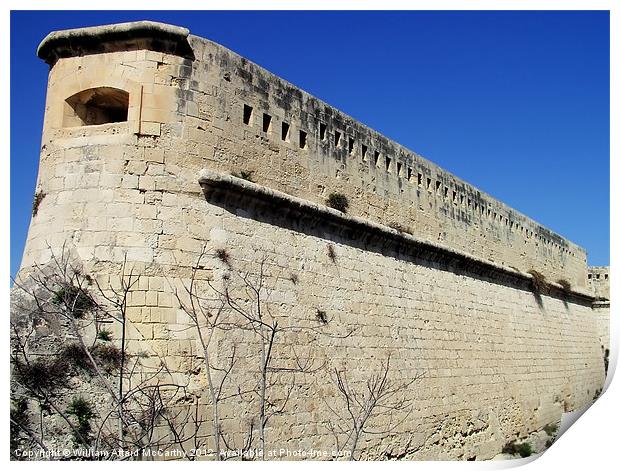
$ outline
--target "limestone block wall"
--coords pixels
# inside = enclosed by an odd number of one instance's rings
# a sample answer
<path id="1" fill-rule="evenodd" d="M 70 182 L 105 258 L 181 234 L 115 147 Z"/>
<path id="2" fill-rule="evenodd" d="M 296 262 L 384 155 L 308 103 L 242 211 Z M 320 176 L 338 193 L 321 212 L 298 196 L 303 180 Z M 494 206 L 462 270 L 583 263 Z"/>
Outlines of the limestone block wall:
<path id="1" fill-rule="evenodd" d="M 174 288 L 187 281 L 205 245 L 209 255 L 199 272 L 200 280 L 219 284 L 232 272 L 256 273 L 259 260 L 266 259 L 266 305 L 283 324 L 299 322 L 312 329 L 282 337 L 279 356 L 288 362 L 293 347 L 326 368 L 294 379 L 296 387 L 284 414 L 275 418 L 269 428 L 270 445 L 333 447 L 325 402 L 339 403 L 336 389 L 327 372 L 346 365 L 352 383 L 360 386 L 390 353 L 393 371 L 402 379 L 425 373 L 408 391 L 416 405 L 412 415 L 379 443 L 363 443 L 363 457 L 478 459 L 494 457 L 507 442 L 558 420 L 562 412 L 588 406 L 604 379 L 598 321 L 592 316 L 591 297 L 581 292 L 586 286 L 585 251 L 455 177 L 219 45 L 174 27 L 142 23 L 56 33 L 38 51 L 51 65 L 37 190 L 40 202 L 31 223 L 20 277 L 50 259 L 50 253 L 68 246 L 102 285 L 117 283 L 124 262 L 143 275 L 129 297 L 130 349 L 169 360 L 169 370 L 181 380 L 189 380 L 198 396 L 205 392 L 205 379 L 195 373 L 201 362 L 196 337 L 174 294 Z M 568 279 L 574 292 L 564 294 L 556 285 L 549 294 L 533 295 L 527 269 L 542 271 L 549 281 Z M 231 177 L 227 186 L 211 191 L 199 182 L 199 172 L 206 169 L 217 175 L 250 172 L 255 184 Z M 349 216 L 317 210 L 330 192 L 346 193 L 350 202 Z M 224 362 L 232 341 L 251 351 L 243 337 L 221 338 L 214 344 L 216 358 Z M 230 428 L 239 427 L 242 405 L 228 402 L 223 422 Z M 126 111 L 126 120 L 74 126 L 101 116 L 115 115 Z M 330 318 L 325 334 L 313 334 L 319 310 Z M 288 207 L 269 195 L 275 189 L 298 199 Z M 213 255 L 217 249 L 229 252 L 230 267 Z M 76 103 L 101 111 L 85 117 Z M 256 371 L 249 354 L 245 380 Z M 281 396 L 290 377 L 273 393 Z"/>
<path id="2" fill-rule="evenodd" d="M 389 225 L 402 227 L 421 237 L 467 251 L 482 258 L 524 271 L 535 269 L 547 275 L 550 280 L 567 279 L 576 287 L 585 287 L 586 252 L 577 246 L 418 155 L 406 149 L 323 102 L 215 43 L 192 36 L 190 40 L 198 60 L 202 59 L 202 66 L 195 67 L 187 88 L 187 154 L 203 155 L 204 144 L 208 144 L 209 166 L 229 172 L 251 171 L 254 179 L 270 187 L 317 202 L 323 202 L 332 191 L 346 194 L 350 202 L 350 212 Z"/>
<path id="3" fill-rule="evenodd" d="M 228 248 L 232 266 L 245 269 L 257 264 L 257 254 L 267 255 L 271 309 L 286 322 L 299 323 L 313 320 L 318 309 L 332 319 L 326 333 L 338 333 L 357 328 L 352 336 L 339 340 L 321 335 L 288 339 L 293 345 L 309 348 L 315 358 L 330 365 L 347 365 L 351 380 L 360 385 L 390 352 L 398 378 L 410 378 L 421 371 L 426 376 L 407 389 L 416 399 L 415 413 L 392 434 L 378 443 L 372 440 L 364 444 L 366 458 L 393 456 L 418 459 L 489 459 L 501 452 L 504 443 L 560 420 L 562 412 L 587 406 L 604 381 L 603 362 L 598 325 L 588 301 L 549 296 L 535 297 L 525 281 L 487 269 L 486 273 L 467 265 L 455 264 L 454 259 L 381 236 L 367 237 L 357 228 L 358 239 L 352 240 L 348 225 L 284 208 L 280 201 L 273 205 L 236 186 L 210 192 L 208 209 L 219 222 L 209 241 L 211 249 Z M 332 439 L 325 425 L 330 414 L 321 401 L 342 405 L 332 383 L 322 371 L 315 377 L 302 378 L 303 389 L 309 391 L 290 405 L 293 413 L 282 418 L 283 434 L 274 425 L 274 441 L 292 446 L 329 447 Z M 214 278 L 229 270 L 215 261 Z M 328 245 L 334 246 L 335 258 L 330 258 Z M 222 348 L 221 355 L 231 350 Z"/>

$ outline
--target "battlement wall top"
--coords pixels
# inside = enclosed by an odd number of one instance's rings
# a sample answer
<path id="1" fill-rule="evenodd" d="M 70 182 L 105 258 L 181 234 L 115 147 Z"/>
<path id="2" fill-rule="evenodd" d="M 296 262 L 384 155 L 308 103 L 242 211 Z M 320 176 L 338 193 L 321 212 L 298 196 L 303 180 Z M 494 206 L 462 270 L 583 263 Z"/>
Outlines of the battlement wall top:
<path id="1" fill-rule="evenodd" d="M 52 66 L 61 58 L 68 59 L 52 69 L 49 93 L 52 103 L 48 116 L 50 139 L 70 137 L 74 133 L 97 133 L 97 126 L 76 128 L 80 123 L 95 124 L 103 122 L 97 117 L 84 121 L 75 110 L 88 98 L 81 95 L 95 88 L 105 86 L 106 98 L 124 102 L 123 111 L 129 129 L 137 135 L 155 135 L 154 145 L 172 149 L 183 157 L 183 169 L 203 167 L 206 162 L 215 170 L 229 173 L 243 171 L 254 176 L 262 185 L 316 203 L 325 203 L 331 192 L 342 193 L 348 200 L 350 213 L 370 220 L 523 272 L 535 270 L 545 274 L 551 281 L 568 280 L 575 286 L 586 287 L 586 253 L 582 248 L 417 154 L 265 69 L 217 43 L 192 34 L 185 28 L 146 21 L 51 32 L 39 46 L 38 55 Z M 80 75 L 73 90 L 67 87 L 65 77 Z M 96 54 L 118 51 L 118 57 L 105 53 L 99 61 Z M 124 83 L 132 76 L 131 88 Z M 75 104 L 73 112 L 67 105 Z M 105 84 L 99 77 L 105 74 Z"/>
<path id="2" fill-rule="evenodd" d="M 369 169 L 374 166 L 386 176 L 395 176 L 400 180 L 415 187 L 417 191 L 424 190 L 455 206 L 467 218 L 480 217 L 495 225 L 508 227 L 510 231 L 536 241 L 550 249 L 580 258 L 585 263 L 585 249 L 472 185 L 417 153 L 405 147 L 291 83 L 221 45 L 201 37 L 190 35 L 190 42 L 195 45 L 199 42 L 221 51 L 225 51 L 226 58 L 219 58 L 229 71 L 234 72 L 232 79 L 245 88 L 239 94 L 248 98 L 247 106 L 255 115 L 268 114 L 275 128 L 277 116 L 270 116 L 280 114 L 291 119 L 285 123 L 289 128 L 289 138 L 282 140 L 291 147 L 301 147 L 295 127 L 299 128 L 299 135 L 304 134 L 304 147 L 347 164 L 356 159 L 361 159 Z M 279 114 L 274 108 L 274 104 L 282 109 Z"/>

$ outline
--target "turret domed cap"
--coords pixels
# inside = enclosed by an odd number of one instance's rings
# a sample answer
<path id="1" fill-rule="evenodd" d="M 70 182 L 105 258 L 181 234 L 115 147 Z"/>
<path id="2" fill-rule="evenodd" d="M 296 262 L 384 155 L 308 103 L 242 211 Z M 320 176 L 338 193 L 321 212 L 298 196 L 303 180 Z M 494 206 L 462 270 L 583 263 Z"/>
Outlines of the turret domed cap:
<path id="1" fill-rule="evenodd" d="M 168 53 L 194 59 L 191 47 L 187 39 L 190 31 L 186 28 L 152 21 L 131 22 L 50 32 L 41 42 L 37 50 L 37 56 L 52 66 L 60 58 L 119 51 L 145 49 Z"/>

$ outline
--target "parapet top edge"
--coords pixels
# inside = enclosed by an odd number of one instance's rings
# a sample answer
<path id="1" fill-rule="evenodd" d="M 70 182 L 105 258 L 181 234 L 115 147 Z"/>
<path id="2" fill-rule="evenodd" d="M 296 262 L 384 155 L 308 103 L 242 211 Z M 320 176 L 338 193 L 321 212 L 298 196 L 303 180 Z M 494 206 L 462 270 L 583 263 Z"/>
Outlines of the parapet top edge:
<path id="1" fill-rule="evenodd" d="M 180 41 L 186 41 L 189 34 L 189 29 L 174 25 L 147 20 L 128 22 L 81 28 L 54 31 L 50 33 L 42 40 L 37 49 L 37 56 L 49 63 L 55 59 L 53 52 L 59 47 L 77 46 L 82 42 L 91 42 L 95 41 L 100 43 L 118 40 L 149 37 Z"/>
<path id="2" fill-rule="evenodd" d="M 347 224 L 351 224 L 368 228 L 391 237 L 397 237 L 407 243 L 425 247 L 426 249 L 443 253 L 477 264 L 507 275 L 527 280 L 533 279 L 533 275 L 520 270 L 477 257 L 466 252 L 408 234 L 382 224 L 359 217 L 346 214 L 329 207 L 300 198 L 230 175 L 219 173 L 204 167 L 198 174 L 198 181 L 201 187 L 233 187 L 237 192 L 253 194 L 265 199 L 274 201 L 278 203 L 308 211 L 312 211 L 325 217 L 335 219 Z M 594 297 L 589 292 L 573 286 L 568 289 L 559 283 L 548 281 L 546 284 L 560 292 L 566 292 L 578 297 L 592 301 Z"/>
<path id="3" fill-rule="evenodd" d="M 520 217 L 529 222 L 540 231 L 546 231 L 565 242 L 567 246 L 571 246 L 576 252 L 582 252 L 587 258 L 587 250 L 579 244 L 549 227 L 499 199 L 475 185 L 460 177 L 426 157 L 400 143 L 343 111 L 330 104 L 299 86 L 289 81 L 266 69 L 262 66 L 225 46 L 202 36 L 192 35 L 192 37 L 220 48 L 241 59 L 246 63 L 258 69 L 264 73 L 274 77 L 284 85 L 299 90 L 307 97 L 317 101 L 322 106 L 330 109 L 342 116 L 344 118 L 356 123 L 360 126 L 367 132 L 388 142 L 397 148 L 403 155 L 407 153 L 419 161 L 423 161 L 425 165 L 435 167 L 456 181 L 468 186 L 473 190 L 479 193 L 481 197 L 491 201 L 495 205 L 502 207 L 507 212 L 512 212 L 515 216 Z"/>

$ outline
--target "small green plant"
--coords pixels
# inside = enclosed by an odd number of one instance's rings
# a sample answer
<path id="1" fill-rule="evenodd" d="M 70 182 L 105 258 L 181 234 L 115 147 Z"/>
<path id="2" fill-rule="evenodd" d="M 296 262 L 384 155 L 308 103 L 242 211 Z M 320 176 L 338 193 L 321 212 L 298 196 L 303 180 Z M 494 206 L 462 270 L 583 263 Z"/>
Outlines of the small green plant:
<path id="1" fill-rule="evenodd" d="M 61 385 L 66 377 L 67 369 L 63 362 L 56 359 L 51 361 L 47 358 L 38 358 L 25 363 L 16 360 L 14 363 L 14 373 L 18 381 L 35 391 L 41 390 L 46 391 L 50 391 Z"/>
<path id="2" fill-rule="evenodd" d="M 250 182 L 254 182 L 253 177 L 253 171 L 248 171 L 241 170 L 241 171 L 232 173 L 233 176 Z"/>
<path id="3" fill-rule="evenodd" d="M 556 434 L 557 430 L 557 424 L 546 424 L 543 429 L 546 434 L 550 436 L 554 436 Z"/>
<path id="4" fill-rule="evenodd" d="M 328 320 L 327 315 L 325 311 L 317 308 L 316 315 L 317 320 L 323 324 L 327 324 L 328 322 Z"/>
<path id="5" fill-rule="evenodd" d="M 518 445 L 517 446 L 517 452 L 522 458 L 529 457 L 532 453 L 533 451 L 530 444 L 526 442 L 523 443 Z"/>
<path id="6" fill-rule="evenodd" d="M 91 439 L 90 434 L 92 427 L 90 421 L 95 415 L 91 406 L 87 401 L 80 397 L 74 397 L 67 408 L 66 413 L 71 416 L 74 416 L 77 421 L 76 430 L 72 431 L 74 442 L 78 444 L 89 445 Z"/>
<path id="7" fill-rule="evenodd" d="M 505 445 L 502 450 L 502 453 L 506 454 L 515 455 L 519 455 L 522 457 L 529 457 L 532 453 L 531 445 L 526 442 L 518 444 L 513 440 Z"/>
<path id="8" fill-rule="evenodd" d="M 75 318 L 82 319 L 86 313 L 95 309 L 96 307 L 96 303 L 85 289 L 77 287 L 71 284 L 66 284 L 59 287 L 52 298 L 52 303 L 63 307 L 72 313 Z"/>
<path id="9" fill-rule="evenodd" d="M 348 202 L 348 198 L 344 195 L 340 193 L 330 193 L 326 201 L 326 205 L 343 213 L 347 212 L 349 204 Z"/>
<path id="10" fill-rule="evenodd" d="M 97 339 L 103 341 L 111 341 L 113 337 L 112 332 L 106 329 L 101 329 L 97 334 Z"/>
<path id="11" fill-rule="evenodd" d="M 547 293 L 549 288 L 548 284 L 544 275 L 537 271 L 532 269 L 527 272 L 532 276 L 531 281 L 531 286 L 533 291 L 538 294 L 542 294 Z"/>
<path id="12" fill-rule="evenodd" d="M 120 349 L 114 345 L 110 344 L 98 344 L 91 349 L 91 354 L 95 357 L 98 364 L 107 372 L 111 372 L 120 368 L 122 360 L 122 353 Z"/>
<path id="13" fill-rule="evenodd" d="M 221 248 L 223 249 L 216 249 L 215 252 L 215 256 L 222 262 L 226 265 L 230 267 L 230 258 L 229 254 L 226 249 Z"/>
<path id="14" fill-rule="evenodd" d="M 32 216 L 34 217 L 37 215 L 39 207 L 42 201 L 45 197 L 46 195 L 47 194 L 41 191 L 37 191 L 34 196 L 33 200 L 32 209 Z"/>
<path id="15" fill-rule="evenodd" d="M 563 290 L 566 292 L 570 292 L 572 287 L 570 282 L 568 280 L 564 279 L 561 279 L 556 282 L 561 285 Z"/>
<path id="16" fill-rule="evenodd" d="M 328 244 L 327 248 L 327 252 L 328 256 L 333 263 L 336 263 L 337 257 L 334 246 L 332 244 Z"/>
<path id="17" fill-rule="evenodd" d="M 58 362 L 68 369 L 75 367 L 87 371 L 92 371 L 93 366 L 87 354 L 87 353 L 81 345 L 77 343 L 70 343 L 72 344 L 65 345 L 58 355 Z"/>
<path id="18" fill-rule="evenodd" d="M 593 402 L 599 399 L 599 398 L 602 393 L 602 389 L 600 388 L 596 390 L 593 397 Z"/>

